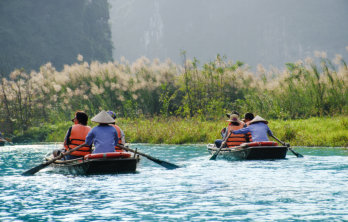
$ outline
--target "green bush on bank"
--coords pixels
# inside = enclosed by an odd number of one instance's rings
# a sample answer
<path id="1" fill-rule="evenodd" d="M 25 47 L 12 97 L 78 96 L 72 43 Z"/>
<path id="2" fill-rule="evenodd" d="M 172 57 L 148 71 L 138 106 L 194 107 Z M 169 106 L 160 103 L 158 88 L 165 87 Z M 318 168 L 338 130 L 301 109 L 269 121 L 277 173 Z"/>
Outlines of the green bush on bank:
<path id="1" fill-rule="evenodd" d="M 196 118 L 155 117 L 153 118 L 141 118 L 137 119 L 123 118 L 117 119 L 117 123 L 124 131 L 126 135 L 126 142 L 131 143 L 172 144 L 191 144 L 204 143 L 202 144 L 212 143 L 217 139 L 221 138 L 220 133 L 221 129 L 227 126 L 227 122 L 223 119 L 217 121 L 211 120 L 203 120 Z M 315 117 L 307 119 L 291 120 L 269 120 L 269 125 L 274 135 L 281 140 L 289 143 L 293 146 L 319 146 L 342 147 L 348 147 L 348 120 L 347 116 L 338 116 L 336 117 Z M 33 127 L 24 133 L 17 136 L 12 140 L 15 142 L 35 141 L 40 142 L 63 142 L 67 129 L 71 126 L 71 122 L 67 121 L 54 125 L 44 125 L 40 127 Z M 97 124 L 89 123 L 92 127 Z"/>

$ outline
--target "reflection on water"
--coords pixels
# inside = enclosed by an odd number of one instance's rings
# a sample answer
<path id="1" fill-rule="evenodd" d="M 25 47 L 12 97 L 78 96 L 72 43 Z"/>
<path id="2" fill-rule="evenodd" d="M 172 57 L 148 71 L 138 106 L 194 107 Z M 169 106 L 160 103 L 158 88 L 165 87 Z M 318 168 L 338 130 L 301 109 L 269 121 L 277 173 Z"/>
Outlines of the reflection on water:
<path id="1" fill-rule="evenodd" d="M 312 148 L 296 147 L 295 150 L 306 157 L 297 158 L 289 152 L 286 160 L 262 161 L 227 161 L 223 160 L 211 161 L 204 145 L 132 145 L 132 148 L 138 147 L 139 151 L 182 166 L 175 170 L 168 170 L 142 157 L 136 174 L 81 176 L 76 176 L 57 174 L 49 167 L 32 176 L 27 177 L 21 176 L 22 172 L 41 163 L 45 154 L 56 148 L 54 144 L 22 145 L 0 147 L 0 221 L 26 221 L 30 220 L 53 221 L 135 220 L 140 221 L 298 221 L 341 221 L 348 220 L 347 198 L 348 170 L 347 156 L 348 150 L 341 148 Z"/>
<path id="2" fill-rule="evenodd" d="M 348 156 L 348 148 L 344 148 L 328 147 L 315 147 L 311 148 L 305 147 L 295 147 L 296 151 L 303 152 L 307 155 L 316 156 Z"/>

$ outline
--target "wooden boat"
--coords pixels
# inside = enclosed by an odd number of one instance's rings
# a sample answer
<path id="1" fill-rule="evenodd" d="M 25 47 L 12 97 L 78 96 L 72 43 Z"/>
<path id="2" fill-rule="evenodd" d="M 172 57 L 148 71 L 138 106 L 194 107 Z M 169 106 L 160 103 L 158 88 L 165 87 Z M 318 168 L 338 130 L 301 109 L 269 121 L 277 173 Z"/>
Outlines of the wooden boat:
<path id="1" fill-rule="evenodd" d="M 222 148 L 218 155 L 218 156 L 228 160 L 258 160 L 281 159 L 285 159 L 287 153 L 288 147 L 284 146 L 278 146 L 277 142 L 268 141 L 263 142 L 258 142 L 244 143 L 239 146 L 231 148 Z M 208 151 L 213 155 L 219 148 L 216 147 L 215 144 L 207 144 Z"/>
<path id="2" fill-rule="evenodd" d="M 137 164 L 140 160 L 138 155 L 131 155 L 131 153 L 125 152 L 112 152 L 114 153 L 109 153 L 89 154 L 83 157 L 77 159 L 69 160 L 58 160 L 51 164 L 51 165 L 57 172 L 69 174 L 80 175 L 106 174 L 136 173 Z M 51 153 L 50 155 L 46 157 L 46 161 L 48 161 L 54 157 Z"/>
<path id="3" fill-rule="evenodd" d="M 4 146 L 6 144 L 4 143 L 8 141 L 4 139 L 5 138 L 0 137 L 0 146 Z"/>

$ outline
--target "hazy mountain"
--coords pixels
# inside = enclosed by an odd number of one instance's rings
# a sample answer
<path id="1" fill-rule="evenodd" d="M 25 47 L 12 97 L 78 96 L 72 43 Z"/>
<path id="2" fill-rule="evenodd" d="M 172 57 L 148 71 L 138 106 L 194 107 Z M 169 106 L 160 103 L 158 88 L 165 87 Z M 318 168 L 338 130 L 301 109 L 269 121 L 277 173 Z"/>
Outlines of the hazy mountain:
<path id="1" fill-rule="evenodd" d="M 179 53 L 184 49 L 189 57 L 195 57 L 202 62 L 210 61 L 218 54 L 225 55 L 234 61 L 240 60 L 254 67 L 260 63 L 266 66 L 271 65 L 281 67 L 287 62 L 293 62 L 312 55 L 315 50 L 327 52 L 329 57 L 340 54 L 347 58 L 347 52 L 345 48 L 348 44 L 348 1 L 342 0 L 213 0 L 108 0 L 111 5 L 110 16 L 114 48 L 113 55 L 116 60 L 123 56 L 132 61 L 142 56 L 153 58 L 157 57 L 162 60 L 168 58 L 180 63 L 182 59 Z"/>
<path id="2" fill-rule="evenodd" d="M 53 0 L 0 0 L 0 74 L 6 75 L 17 68 L 23 68 L 29 73 L 32 69 L 37 70 L 45 63 L 50 62 L 58 69 L 62 68 L 66 64 L 71 64 L 77 61 L 77 55 L 81 53 L 84 57 L 84 61 L 89 61 L 98 60 L 104 62 L 112 60 L 112 49 L 111 34 L 109 24 L 109 6 L 107 0 L 61 0 L 57 1 Z"/>

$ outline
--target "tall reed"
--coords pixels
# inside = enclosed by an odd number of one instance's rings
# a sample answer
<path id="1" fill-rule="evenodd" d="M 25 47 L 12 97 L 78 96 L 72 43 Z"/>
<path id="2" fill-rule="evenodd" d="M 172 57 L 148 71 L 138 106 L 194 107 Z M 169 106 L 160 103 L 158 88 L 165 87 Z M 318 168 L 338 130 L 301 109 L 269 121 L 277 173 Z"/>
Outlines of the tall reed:
<path id="1" fill-rule="evenodd" d="M 202 120 L 220 119 L 227 112 L 233 109 L 242 112 L 253 112 L 266 118 L 280 119 L 303 118 L 314 116 L 347 115 L 348 105 L 348 70 L 345 61 L 338 55 L 333 62 L 322 56 L 316 59 L 308 59 L 294 63 L 287 64 L 287 70 L 266 70 L 262 67 L 255 73 L 251 72 L 248 66 L 239 61 L 235 62 L 229 61 L 224 57 L 218 55 L 215 60 L 202 65 L 195 59 L 191 61 L 185 59 L 184 66 L 177 65 L 169 60 L 162 62 L 156 59 L 152 60 L 142 57 L 133 63 L 126 60 L 104 63 L 95 62 L 89 63 L 83 61 L 83 57 L 79 55 L 79 63 L 64 66 L 63 70 L 58 71 L 49 63 L 41 67 L 39 71 L 32 71 L 28 73 L 23 70 L 16 70 L 12 72 L 9 78 L 2 78 L 0 85 L 0 130 L 10 134 L 19 134 L 34 126 L 39 126 L 44 123 L 56 124 L 71 118 L 75 110 L 85 110 L 91 117 L 101 110 L 114 110 L 119 117 L 130 118 L 153 118 L 157 116 L 190 118 L 196 117 Z"/>

